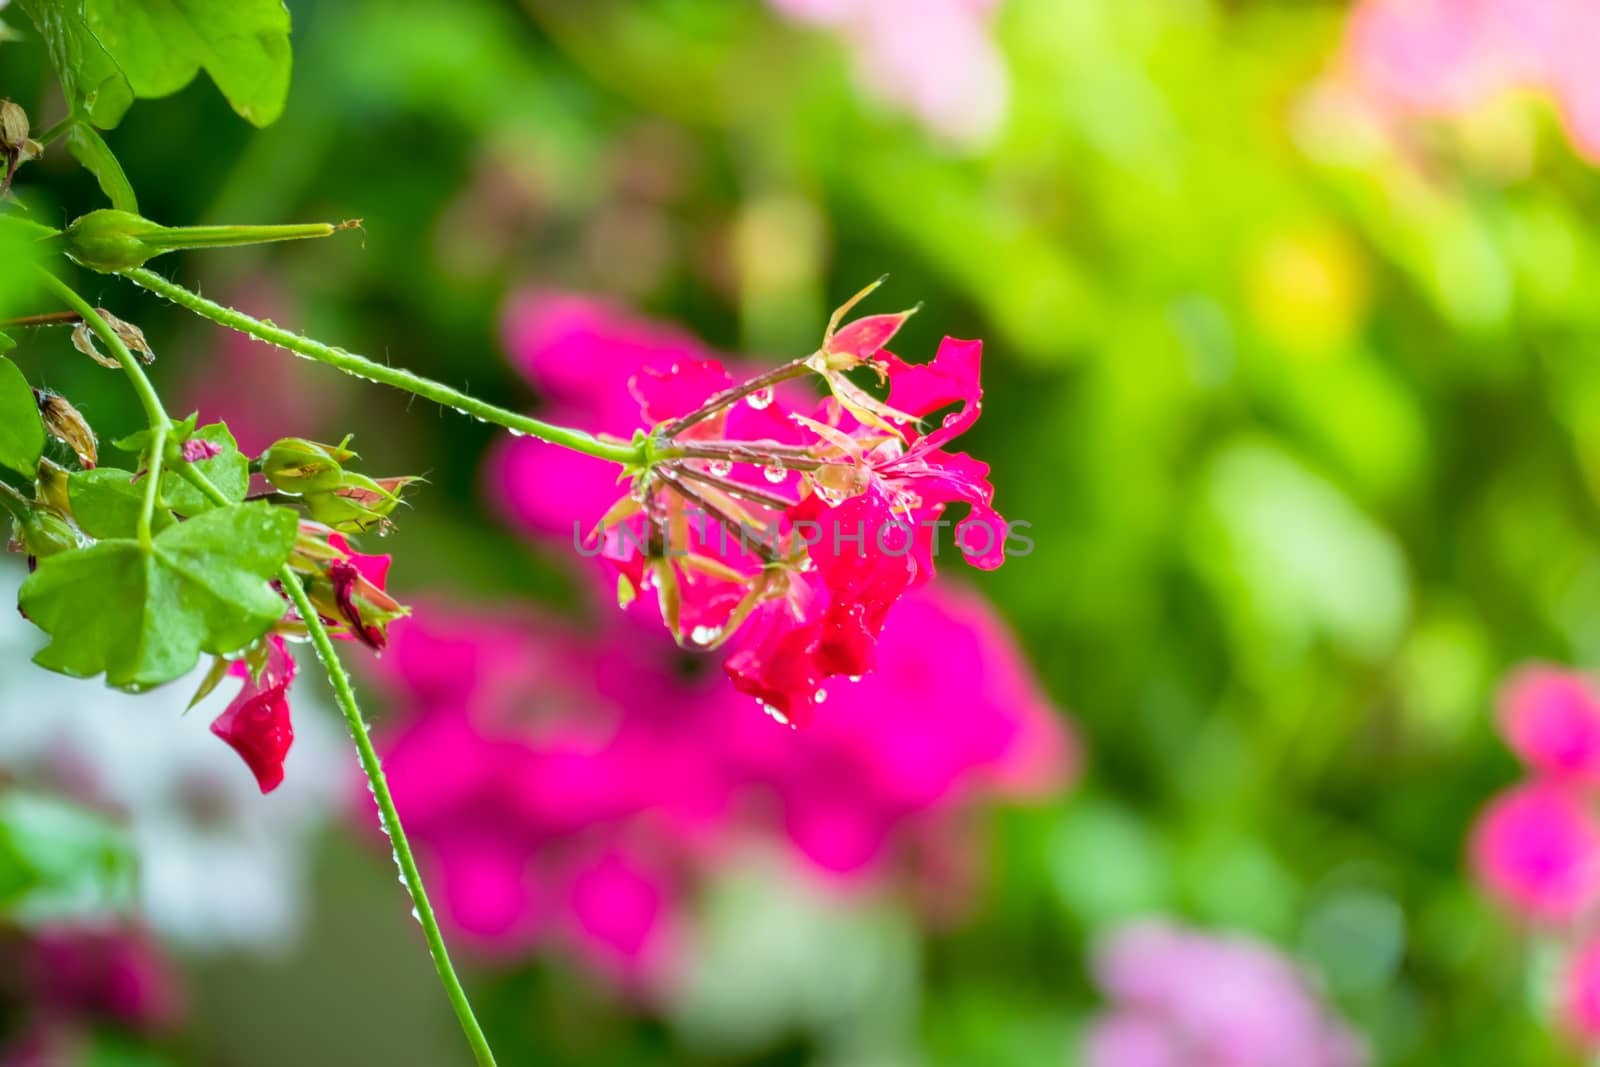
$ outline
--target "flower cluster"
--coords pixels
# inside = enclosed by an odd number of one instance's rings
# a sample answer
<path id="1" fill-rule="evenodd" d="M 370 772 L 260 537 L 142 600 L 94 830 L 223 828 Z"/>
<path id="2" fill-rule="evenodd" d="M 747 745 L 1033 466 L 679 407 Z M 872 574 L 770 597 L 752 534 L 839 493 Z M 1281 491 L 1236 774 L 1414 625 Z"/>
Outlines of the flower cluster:
<path id="1" fill-rule="evenodd" d="M 870 674 L 890 609 L 905 594 L 932 579 L 950 504 L 968 508 L 949 539 L 975 567 L 1000 566 L 1013 530 L 993 508 L 987 465 L 947 447 L 975 423 L 981 410 L 980 343 L 946 338 L 929 364 L 908 364 L 885 348 L 911 313 L 870 316 L 839 327 L 845 308 L 836 314 L 817 353 L 740 382 L 691 339 L 631 323 L 585 301 L 539 296 L 513 311 L 511 346 L 519 362 L 571 422 L 644 443 L 651 459 L 636 470 L 622 499 L 592 474 L 595 464 L 532 442 L 517 442 L 499 464 L 506 482 L 499 493 L 516 516 L 547 532 L 562 529 L 574 513 L 599 526 L 596 552 L 611 565 L 622 604 L 647 603 L 682 643 L 709 650 L 738 637 L 724 666 L 733 683 L 784 722 L 803 724 L 826 694 L 825 679 Z M 790 381 L 815 374 L 830 390 L 820 402 L 790 392 Z M 881 400 L 848 375 L 862 369 L 888 385 Z"/>
<path id="2" fill-rule="evenodd" d="M 1113 1005 L 1089 1027 L 1082 1054 L 1085 1067 L 1362 1067 L 1368 1059 L 1363 1043 L 1343 1022 L 1329 1012 L 1302 971 L 1268 945 L 1238 936 L 1218 936 L 1151 919 L 1120 928 L 1098 949 L 1094 963 L 1095 981 Z"/>
<path id="3" fill-rule="evenodd" d="M 1037 796 L 1062 786 L 1074 762 L 1072 742 L 1001 624 L 981 601 L 934 587 L 911 592 L 900 607 L 907 623 L 884 633 L 878 672 L 826 701 L 809 729 L 796 735 L 752 713 L 718 676 L 693 670 L 698 658 L 623 618 L 580 628 L 544 618 L 421 606 L 377 666 L 400 722 L 379 741 L 397 804 L 430 877 L 440 880 L 443 915 L 481 948 L 510 955 L 537 945 L 566 945 L 611 972 L 646 978 L 671 963 L 680 900 L 739 845 L 776 837 L 805 868 L 825 876 L 857 880 L 902 871 L 935 903 L 957 904 L 970 862 L 962 829 L 971 804 L 987 795 Z"/>
<path id="4" fill-rule="evenodd" d="M 1350 17 L 1345 55 L 1353 81 L 1395 117 L 1458 115 L 1512 89 L 1527 88 L 1555 100 L 1572 143 L 1591 161 L 1600 162 L 1600 81 L 1592 61 L 1592 43 L 1600 33 L 1600 7 L 1586 0 L 1364 0 Z"/>
<path id="5" fill-rule="evenodd" d="M 1560 982 L 1558 1012 L 1566 1029 L 1589 1040 L 1600 1039 L 1600 929 L 1594 925 L 1600 914 L 1600 823 L 1594 804 L 1600 792 L 1600 693 L 1589 678 L 1556 667 L 1535 664 L 1511 675 L 1500 695 L 1499 724 L 1507 744 L 1523 763 L 1530 776 L 1494 797 L 1478 817 L 1470 843 L 1471 864 L 1479 883 L 1519 917 L 1575 944 Z"/>

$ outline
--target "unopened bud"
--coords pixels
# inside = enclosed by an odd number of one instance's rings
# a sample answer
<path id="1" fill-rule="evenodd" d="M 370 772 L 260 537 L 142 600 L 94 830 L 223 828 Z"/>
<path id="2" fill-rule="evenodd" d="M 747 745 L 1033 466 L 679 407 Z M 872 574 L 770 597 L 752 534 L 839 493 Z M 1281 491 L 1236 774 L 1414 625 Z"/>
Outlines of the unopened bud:
<path id="1" fill-rule="evenodd" d="M 100 209 L 78 218 L 64 232 L 64 248 L 70 258 L 81 266 L 104 273 L 116 273 L 137 268 L 155 256 L 178 249 L 234 246 L 328 236 L 340 230 L 359 227 L 359 220 L 349 220 L 336 224 L 295 224 L 287 225 L 166 227 L 133 213 L 112 209 Z"/>
<path id="2" fill-rule="evenodd" d="M 305 494 L 304 502 L 312 518 L 341 532 L 361 532 L 375 528 L 382 530 L 388 526 L 388 518 L 399 505 L 404 487 L 415 479 L 411 477 L 372 479 L 363 475 L 345 472 L 338 487 L 332 490 Z"/>
<path id="3" fill-rule="evenodd" d="M 86 547 L 92 542 L 73 522 L 53 507 L 45 506 L 34 506 L 25 518 L 17 519 L 18 540 L 27 555 L 36 559 L 47 557 L 58 553 Z"/>
<path id="4" fill-rule="evenodd" d="M 345 447 L 349 438 L 337 445 L 330 445 L 299 438 L 285 438 L 274 442 L 260 457 L 260 472 L 274 488 L 290 493 L 306 493 L 336 490 L 343 484 L 345 475 L 341 464 L 356 457 L 356 453 Z"/>
<path id="5" fill-rule="evenodd" d="M 81 469 L 93 470 L 98 461 L 97 438 L 87 421 L 77 409 L 61 395 L 44 390 L 34 389 L 35 397 L 44 427 L 53 436 L 65 443 L 77 455 Z"/>
<path id="6" fill-rule="evenodd" d="M 0 99 L 0 149 L 7 152 L 20 149 L 29 142 L 30 122 L 24 109 L 9 99 Z"/>

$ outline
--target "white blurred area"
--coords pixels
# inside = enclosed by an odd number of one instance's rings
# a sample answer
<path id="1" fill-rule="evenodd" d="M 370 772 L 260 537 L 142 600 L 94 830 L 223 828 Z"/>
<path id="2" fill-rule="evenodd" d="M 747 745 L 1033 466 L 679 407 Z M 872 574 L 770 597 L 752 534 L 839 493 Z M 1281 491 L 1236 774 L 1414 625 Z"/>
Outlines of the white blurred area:
<path id="1" fill-rule="evenodd" d="M 291 690 L 295 735 L 283 785 L 264 797 L 241 759 L 208 729 L 211 722 L 238 690 L 231 679 L 190 712 L 184 710 L 206 668 L 205 660 L 192 676 L 137 697 L 112 690 L 100 680 L 76 680 L 31 665 L 30 659 L 46 638 L 15 610 L 17 588 L 26 574 L 18 558 L 0 559 L 0 783 L 54 792 L 106 811 L 126 825 L 137 866 L 136 909 L 163 938 L 190 951 L 291 949 L 304 916 L 312 835 L 337 814 L 355 763 L 333 711 L 318 691 L 319 675 L 309 650 L 295 649 L 304 671 Z"/>

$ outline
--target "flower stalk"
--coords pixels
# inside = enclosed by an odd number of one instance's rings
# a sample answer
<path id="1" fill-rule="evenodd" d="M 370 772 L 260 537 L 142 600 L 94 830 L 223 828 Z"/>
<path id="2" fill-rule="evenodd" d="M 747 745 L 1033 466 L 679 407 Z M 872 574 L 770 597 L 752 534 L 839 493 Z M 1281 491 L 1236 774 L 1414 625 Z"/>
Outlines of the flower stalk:
<path id="1" fill-rule="evenodd" d="M 640 446 L 605 440 L 585 432 L 544 422 L 478 399 L 456 389 L 400 368 L 395 368 L 265 323 L 233 308 L 216 303 L 143 267 L 121 272 L 134 283 L 206 319 L 352 375 L 409 392 L 485 422 L 501 426 L 518 435 L 530 436 L 598 458 L 631 465 L 640 465 L 643 458 Z"/>
<path id="2" fill-rule="evenodd" d="M 348 676 L 339 659 L 325 625 L 292 567 L 286 564 L 279 571 L 279 582 L 301 619 L 325 671 L 352 738 L 387 835 L 437 973 L 479 1067 L 494 1067 L 495 1059 L 451 961 L 443 936 Z M 161 482 L 159 466 L 171 420 L 143 369 L 121 337 L 80 295 L 49 273 L 42 272 L 50 289 L 76 310 L 123 367 L 145 407 L 151 431 L 150 474 L 138 532 L 148 544 L 150 519 Z M 225 506 L 233 503 L 192 464 L 186 463 L 177 468 L 180 475 L 216 505 Z"/>

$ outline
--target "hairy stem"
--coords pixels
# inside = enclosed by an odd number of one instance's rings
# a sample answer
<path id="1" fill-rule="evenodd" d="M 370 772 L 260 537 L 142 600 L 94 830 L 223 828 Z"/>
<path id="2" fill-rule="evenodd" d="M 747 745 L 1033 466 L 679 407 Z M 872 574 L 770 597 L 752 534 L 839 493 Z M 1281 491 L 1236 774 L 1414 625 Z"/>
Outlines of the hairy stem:
<path id="1" fill-rule="evenodd" d="M 49 272 L 40 270 L 39 274 L 49 288 L 82 317 L 83 321 L 109 349 L 131 381 L 145 411 L 152 436 L 145 456 L 147 482 L 137 526 L 137 534 L 140 544 L 149 549 L 152 543 L 151 523 L 158 502 L 163 460 L 170 423 L 170 419 L 143 368 L 122 339 L 90 304 L 74 290 Z"/>
<path id="2" fill-rule="evenodd" d="M 454 968 L 395 805 L 379 758 L 372 743 L 349 680 L 326 629 L 293 570 L 287 564 L 280 570 L 280 582 L 305 624 L 315 651 L 325 670 L 357 750 L 386 833 L 393 848 L 393 855 L 415 907 L 414 914 L 422 928 L 433 963 L 479 1067 L 494 1067 L 494 1057 Z"/>
<path id="3" fill-rule="evenodd" d="M 125 276 L 140 286 L 207 319 L 360 378 L 401 389 L 489 423 L 500 425 L 519 435 L 530 436 L 598 458 L 626 464 L 640 464 L 643 459 L 640 449 L 630 444 L 609 442 L 579 430 L 553 425 L 486 402 L 451 387 L 270 325 L 239 311 L 214 302 L 145 268 L 126 271 Z"/>
<path id="4" fill-rule="evenodd" d="M 661 431 L 663 438 L 672 439 L 686 429 L 723 410 L 742 399 L 764 389 L 769 389 L 782 382 L 803 376 L 809 372 L 808 356 L 774 368 L 756 377 L 732 386 L 713 395 L 698 409 L 675 420 Z"/>
<path id="5" fill-rule="evenodd" d="M 380 812 L 383 825 L 423 930 L 434 965 L 479 1067 L 494 1067 L 495 1061 L 452 964 L 430 902 L 352 688 L 324 625 L 292 568 L 286 564 L 280 569 L 279 580 L 305 625 L 343 713 Z M 111 349 L 132 382 L 146 410 L 152 435 L 146 496 L 138 527 L 141 542 L 150 543 L 150 520 L 159 492 L 160 464 L 170 419 L 142 367 L 119 336 L 87 302 L 53 275 L 44 274 L 50 287 L 80 313 L 97 336 Z M 232 502 L 192 464 L 180 464 L 179 473 L 216 505 L 226 506 Z"/>

